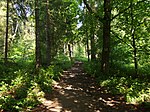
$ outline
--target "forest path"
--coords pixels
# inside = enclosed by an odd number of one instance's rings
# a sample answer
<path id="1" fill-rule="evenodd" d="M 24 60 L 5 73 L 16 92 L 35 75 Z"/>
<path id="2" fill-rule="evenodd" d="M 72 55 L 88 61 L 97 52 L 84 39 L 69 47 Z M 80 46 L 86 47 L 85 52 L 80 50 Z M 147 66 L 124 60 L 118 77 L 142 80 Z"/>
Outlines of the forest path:
<path id="1" fill-rule="evenodd" d="M 84 63 L 76 61 L 72 68 L 66 71 L 64 71 L 63 76 L 62 76 L 60 81 L 53 84 L 53 90 L 51 94 L 47 94 L 45 97 L 45 100 L 43 100 L 42 104 L 41 104 L 31 112 L 143 112 L 138 109 L 137 109 L 135 105 L 127 104 L 125 101 L 123 96 L 121 95 L 113 95 L 109 93 L 108 93 L 106 89 L 101 87 L 97 85 L 95 79 L 92 77 L 88 75 L 83 71 L 82 66 L 82 65 Z"/>

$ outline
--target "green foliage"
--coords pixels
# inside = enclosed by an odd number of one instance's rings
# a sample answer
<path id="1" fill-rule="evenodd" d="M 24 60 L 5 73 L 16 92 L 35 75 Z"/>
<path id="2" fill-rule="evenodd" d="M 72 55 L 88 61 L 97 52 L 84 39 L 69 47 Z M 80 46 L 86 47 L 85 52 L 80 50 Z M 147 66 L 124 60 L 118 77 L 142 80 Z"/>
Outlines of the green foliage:
<path id="1" fill-rule="evenodd" d="M 75 60 L 78 61 L 85 62 L 85 63 L 89 60 L 85 57 L 75 57 Z"/>
<path id="2" fill-rule="evenodd" d="M 150 93 L 149 88 L 150 90 L 150 85 L 148 84 L 147 86 L 147 82 L 142 81 L 144 82 L 142 82 L 138 80 L 122 77 L 118 78 L 120 77 L 111 77 L 108 79 L 104 80 L 100 80 L 100 85 L 103 86 L 107 86 L 110 92 L 114 94 L 124 94 L 126 97 L 127 102 L 134 103 L 139 103 L 147 101 L 148 102 L 150 101 L 149 97 Z"/>
<path id="3" fill-rule="evenodd" d="M 77 57 L 84 57 L 84 47 L 81 46 L 79 42 L 74 52 L 76 58 Z"/>
<path id="4" fill-rule="evenodd" d="M 98 82 L 100 86 L 104 86 L 107 87 L 108 91 L 109 92 L 113 94 L 123 94 L 126 98 L 127 102 L 132 103 L 137 103 L 150 102 L 150 84 L 148 78 L 147 81 L 143 76 L 143 79 L 139 78 L 141 77 L 134 79 L 136 78 L 131 78 L 133 77 L 129 74 L 132 74 L 132 70 L 127 70 L 131 67 L 130 66 L 126 67 L 122 67 L 121 65 L 118 65 L 118 67 L 116 63 L 117 69 L 115 71 L 115 69 L 111 71 L 111 74 L 104 75 L 98 71 L 97 70 L 99 69 L 96 69 L 97 65 L 91 62 L 89 63 L 84 63 L 84 68 L 87 72 L 89 74 L 97 77 L 97 82 Z M 123 71 L 118 71 L 121 70 Z M 144 78 L 145 80 L 143 80 Z"/>
<path id="5" fill-rule="evenodd" d="M 67 56 L 63 54 L 59 54 L 56 58 L 55 56 L 55 61 L 53 62 L 55 66 L 54 70 L 55 68 L 57 72 L 57 69 L 59 71 L 66 70 L 71 67 L 71 66 L 73 62 L 70 61 L 69 57 L 67 57 Z M 60 75 L 61 75 L 61 74 L 60 73 Z"/>
<path id="6" fill-rule="evenodd" d="M 0 108 L 6 111 L 10 111 L 14 112 L 19 111 L 23 108 L 34 107 L 31 105 L 35 104 L 34 105 L 38 103 L 37 99 L 30 98 L 29 99 L 28 94 L 31 94 L 30 89 L 33 85 L 32 86 L 31 80 L 33 80 L 29 73 L 30 72 L 26 72 L 19 70 L 17 71 L 12 72 L 10 71 L 12 79 L 9 79 L 8 77 L 7 81 L 4 82 L 4 81 L 0 83 L 1 87 L 0 85 L 0 91 L 1 89 L 0 94 L 1 98 L 0 99 Z M 8 81 L 12 83 L 8 83 L 7 84 L 8 80 L 10 80 L 11 81 Z M 3 74 L 7 76 L 9 74 Z M 38 97 L 36 93 L 35 95 Z M 29 102 L 33 101 L 32 102 L 32 103 Z"/>
<path id="7" fill-rule="evenodd" d="M 38 74 L 37 75 L 36 77 L 35 75 L 35 82 L 37 82 L 42 90 L 42 91 L 46 92 L 50 92 L 51 90 L 51 86 L 52 80 L 54 76 L 53 71 L 53 66 L 49 66 L 47 69 L 42 69 L 44 68 L 40 69 L 40 70 Z"/>
<path id="8" fill-rule="evenodd" d="M 100 72 L 99 68 L 100 64 L 98 61 L 99 60 L 97 60 L 89 62 L 85 61 L 83 66 L 87 73 L 92 76 L 97 77 L 99 77 Z M 96 64 L 96 62 L 97 62 L 97 63 Z"/>
<path id="9" fill-rule="evenodd" d="M 34 29 L 35 19 L 34 15 L 26 20 L 25 17 L 20 17 L 14 12 L 16 12 L 11 1 L 10 6 L 9 29 L 8 52 L 9 61 L 6 65 L 2 62 L 4 55 L 3 51 L 4 45 L 6 13 L 6 1 L 2 0 L 0 2 L 0 75 L 0 108 L 9 111 L 20 111 L 24 108 L 28 109 L 33 107 L 40 102 L 40 98 L 44 96 L 45 92 L 50 92 L 52 80 L 58 80 L 62 71 L 67 69 L 73 64 L 65 54 L 69 53 L 67 48 L 63 50 L 62 48 L 70 43 L 74 47 L 73 56 L 75 56 L 75 60 L 81 60 L 85 62 L 84 67 L 89 75 L 97 77 L 101 86 L 107 86 L 110 92 L 117 94 L 121 93 L 125 95 L 128 102 L 140 102 L 149 101 L 150 91 L 149 87 L 150 69 L 150 56 L 149 58 L 150 50 L 150 42 L 149 33 L 150 29 L 149 8 L 150 4 L 148 0 L 134 0 L 131 7 L 131 1 L 120 0 L 113 0 L 111 4 L 111 18 L 118 14 L 119 14 L 116 18 L 111 21 L 111 37 L 110 44 L 111 49 L 110 55 L 111 69 L 109 74 L 105 77 L 100 71 L 100 60 L 103 42 L 102 35 L 103 37 L 103 25 L 99 21 L 104 15 L 104 2 L 91 0 L 87 1 L 94 13 L 90 14 L 86 7 L 81 6 L 83 1 L 81 0 L 54 0 L 56 1 L 49 0 L 50 4 L 44 3 L 48 1 L 39 1 L 39 20 L 39 32 L 41 52 L 41 64 L 47 64 L 47 50 L 49 50 L 51 56 L 49 58 L 52 64 L 48 67 L 41 67 L 36 74 L 34 70 L 35 60 L 35 33 Z M 135 45 L 137 52 L 137 64 L 138 62 L 137 78 L 133 77 L 135 72 L 134 67 L 133 41 L 132 38 L 133 34 L 130 29 L 134 30 Z M 89 56 L 94 51 L 97 59 L 96 61 L 88 62 L 85 58 L 85 50 L 89 50 Z M 24 0 L 23 4 L 28 5 L 34 10 L 34 4 L 35 0 Z M 94 45 L 90 44 L 92 35 L 94 38 Z M 26 10 L 21 6 L 22 11 Z M 89 48 L 85 48 L 87 43 Z M 50 49 L 47 49 L 48 45 L 50 45 Z M 76 27 L 81 24 L 80 28 Z M 62 53 L 58 54 L 59 50 Z M 49 36 L 50 41 L 47 40 Z M 133 16 L 133 21 L 131 16 L 131 15 Z"/>
<path id="10" fill-rule="evenodd" d="M 35 107 L 37 104 L 41 103 L 41 98 L 43 98 L 45 94 L 46 93 L 50 93 L 52 88 L 52 81 L 54 80 L 58 80 L 63 70 L 61 65 L 59 65 L 55 64 L 45 68 L 44 67 L 39 69 L 39 70 L 36 74 L 34 71 L 33 63 L 29 63 L 25 62 L 27 63 L 18 63 L 9 67 L 3 64 L 0 65 L 1 71 L 1 75 L 0 73 L 1 78 L 0 87 L 0 112 L 1 110 L 15 112 L 30 110 L 30 109 Z M 62 60 L 60 61 L 55 61 L 58 63 L 64 63 L 63 69 L 71 66 L 71 64 L 68 65 L 66 61 L 62 62 Z"/>

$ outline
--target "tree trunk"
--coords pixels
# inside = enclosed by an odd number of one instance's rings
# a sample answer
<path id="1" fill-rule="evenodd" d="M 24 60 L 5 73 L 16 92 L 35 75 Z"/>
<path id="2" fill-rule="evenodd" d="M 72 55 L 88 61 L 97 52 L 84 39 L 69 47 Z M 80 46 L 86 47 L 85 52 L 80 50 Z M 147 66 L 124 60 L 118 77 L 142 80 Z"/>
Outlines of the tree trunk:
<path id="1" fill-rule="evenodd" d="M 135 33 L 134 23 L 134 19 L 133 16 L 134 18 L 133 11 L 132 0 L 131 2 L 131 33 L 132 39 L 133 53 L 134 62 L 135 72 L 134 77 L 138 76 L 137 75 L 138 66 L 137 57 L 137 50 L 136 46 Z"/>
<path id="2" fill-rule="evenodd" d="M 71 54 L 72 50 L 71 52 L 71 47 L 69 43 L 68 45 L 69 57 L 72 62 L 72 52 Z"/>
<path id="3" fill-rule="evenodd" d="M 90 31 L 91 29 L 90 34 L 91 48 L 91 58 L 92 62 L 94 60 L 96 60 L 95 45 L 95 38 L 94 37 L 95 33 L 94 20 L 92 16 L 91 15 L 92 18 L 91 23 L 92 21 L 91 26 L 91 27 Z"/>
<path id="4" fill-rule="evenodd" d="M 87 11 L 89 11 L 85 9 L 86 5 L 85 4 L 83 11 L 84 9 L 84 13 L 87 14 L 84 16 L 86 17 L 85 20 L 86 25 L 85 23 L 86 28 L 84 28 L 85 32 L 86 32 L 85 37 L 86 35 L 86 47 L 85 45 L 86 49 L 86 53 L 84 54 L 87 54 L 88 60 L 89 62 L 90 60 L 90 55 L 89 42 L 89 34 L 88 36 L 89 32 L 88 29 L 89 31 L 88 27 L 89 29 L 88 24 L 87 20 L 88 22 L 86 15 L 88 14 Z"/>
<path id="5" fill-rule="evenodd" d="M 134 60 L 135 74 L 133 75 L 137 76 L 138 65 L 137 58 L 137 50 L 136 46 L 135 35 L 134 37 L 135 33 L 135 29 L 132 33 L 132 42 L 133 50 Z"/>
<path id="6" fill-rule="evenodd" d="M 47 66 L 49 66 L 51 62 L 51 55 L 50 57 L 51 52 L 51 48 L 50 35 L 49 30 L 50 32 L 49 24 L 50 26 L 49 19 L 49 0 L 46 0 L 46 41 L 47 45 L 46 52 L 47 50 L 46 54 L 47 52 L 46 59 Z"/>
<path id="7" fill-rule="evenodd" d="M 8 59 L 8 34 L 9 20 L 9 2 L 11 1 L 7 0 L 7 6 L 6 19 L 6 34 L 5 41 L 5 45 L 4 58 L 4 62 L 7 63 Z"/>
<path id="8" fill-rule="evenodd" d="M 88 41 L 88 35 L 85 37 L 87 37 L 86 42 L 87 51 L 88 61 L 90 61 L 90 57 L 89 48 L 89 41 L 88 43 L 89 39 Z"/>
<path id="9" fill-rule="evenodd" d="M 104 0 L 104 15 L 103 30 L 103 43 L 102 56 L 101 71 L 105 74 L 109 72 L 109 62 L 110 48 L 110 30 L 111 26 L 110 28 L 111 18 L 111 12 L 110 1 L 112 0 Z"/>
<path id="10" fill-rule="evenodd" d="M 95 45 L 94 32 L 93 30 L 95 29 L 92 27 L 92 31 L 91 34 L 92 32 L 91 37 L 91 59 L 92 61 L 96 59 L 96 55 L 94 54 L 96 54 L 95 51 Z"/>
<path id="11" fill-rule="evenodd" d="M 36 46 L 35 50 L 36 60 L 36 69 L 40 67 L 41 65 L 41 59 L 40 46 L 40 41 L 39 28 L 40 28 L 39 25 L 39 1 L 37 0 L 35 2 L 35 28 L 36 42 L 35 40 L 36 44 L 35 42 Z"/>
<path id="12" fill-rule="evenodd" d="M 73 44 L 72 42 L 71 47 L 72 52 L 70 53 L 72 53 L 72 57 L 74 57 L 74 42 Z"/>

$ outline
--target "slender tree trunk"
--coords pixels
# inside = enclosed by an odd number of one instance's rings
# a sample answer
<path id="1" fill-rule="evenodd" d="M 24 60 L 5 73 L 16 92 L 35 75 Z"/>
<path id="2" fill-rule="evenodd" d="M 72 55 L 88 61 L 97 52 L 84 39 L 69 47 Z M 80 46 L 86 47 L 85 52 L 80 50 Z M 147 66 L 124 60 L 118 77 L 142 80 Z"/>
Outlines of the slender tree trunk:
<path id="1" fill-rule="evenodd" d="M 96 55 L 95 50 L 95 45 L 94 32 L 94 28 L 92 26 L 92 28 L 91 31 L 92 29 L 91 34 L 91 59 L 92 61 L 96 59 L 95 53 Z"/>
<path id="2" fill-rule="evenodd" d="M 39 1 L 37 0 L 35 2 L 35 28 L 36 42 L 35 40 L 36 44 L 35 42 L 36 46 L 35 50 L 36 60 L 36 68 L 39 68 L 41 65 L 41 59 L 40 46 L 40 41 L 39 28 L 40 28 L 39 25 Z"/>
<path id="3" fill-rule="evenodd" d="M 72 42 L 71 47 L 72 52 L 71 53 L 72 57 L 74 57 L 74 42 L 73 44 Z"/>
<path id="4" fill-rule="evenodd" d="M 71 53 L 72 55 L 71 51 L 72 53 L 71 49 L 71 45 L 69 43 L 68 45 L 69 57 L 72 62 L 72 56 Z"/>
<path id="5" fill-rule="evenodd" d="M 64 46 L 64 55 L 68 55 L 68 51 L 67 53 L 68 50 L 67 47 L 67 43 L 65 43 Z"/>
<path id="6" fill-rule="evenodd" d="M 49 36 L 50 41 L 49 39 L 50 43 L 50 51 L 51 55 L 50 53 L 50 58 L 52 61 L 55 55 L 55 52 L 57 52 L 57 47 L 55 46 L 57 46 L 56 42 L 57 38 L 56 40 L 55 35 L 54 27 L 55 27 L 53 22 L 55 21 L 50 20 L 49 26 L 50 24 L 49 28 L 50 32 L 49 31 L 50 37 Z"/>
<path id="7" fill-rule="evenodd" d="M 104 15 L 103 30 L 103 44 L 102 55 L 101 70 L 104 74 L 108 73 L 109 71 L 109 62 L 110 48 L 110 32 L 111 26 L 110 28 L 111 18 L 111 5 L 110 7 L 111 0 L 104 0 Z"/>
<path id="8" fill-rule="evenodd" d="M 65 56 L 66 53 L 66 47 L 65 42 L 63 46 L 63 52 Z"/>
<path id="9" fill-rule="evenodd" d="M 47 51 L 46 60 L 47 62 L 47 66 L 49 66 L 51 62 L 51 55 L 50 57 L 51 52 L 51 48 L 50 35 L 49 30 L 50 32 L 49 24 L 50 26 L 49 21 L 49 0 L 46 0 L 46 35 L 47 49 L 46 47 Z"/>
<path id="10" fill-rule="evenodd" d="M 137 50 L 136 45 L 135 34 L 134 21 L 133 9 L 132 4 L 132 0 L 131 3 L 131 30 L 132 42 L 133 50 L 134 62 L 135 72 L 134 76 L 137 76 L 138 67 L 137 56 Z"/>
<path id="11" fill-rule="evenodd" d="M 9 2 L 11 1 L 7 0 L 7 6 L 6 19 L 6 34 L 5 41 L 5 45 L 4 58 L 4 62 L 7 63 L 8 59 L 8 34 L 9 20 Z"/>
<path id="12" fill-rule="evenodd" d="M 88 40 L 89 42 L 88 36 L 87 34 L 86 38 L 87 36 L 86 43 L 87 51 L 88 61 L 90 61 L 90 57 L 89 48 L 89 44 Z"/>
<path id="13" fill-rule="evenodd" d="M 88 31 L 89 29 L 85 29 L 86 35 L 86 52 L 88 59 L 89 62 L 90 60 L 90 55 L 89 42 L 89 38 Z M 87 28 L 88 28 L 87 18 L 85 18 L 86 20 L 85 19 L 86 27 Z M 87 10 L 85 9 L 86 5 L 84 7 L 84 13 L 87 14 Z"/>
<path id="14" fill-rule="evenodd" d="M 135 37 L 135 29 L 132 33 L 132 44 L 133 48 L 134 62 L 135 72 L 135 76 L 137 76 L 138 66 L 137 55 L 137 51 Z"/>
<path id="15" fill-rule="evenodd" d="M 91 14 L 92 19 L 91 20 L 91 25 L 90 34 L 91 48 L 91 58 L 92 62 L 94 60 L 96 60 L 95 46 L 95 38 L 94 37 L 95 33 L 94 20 Z"/>

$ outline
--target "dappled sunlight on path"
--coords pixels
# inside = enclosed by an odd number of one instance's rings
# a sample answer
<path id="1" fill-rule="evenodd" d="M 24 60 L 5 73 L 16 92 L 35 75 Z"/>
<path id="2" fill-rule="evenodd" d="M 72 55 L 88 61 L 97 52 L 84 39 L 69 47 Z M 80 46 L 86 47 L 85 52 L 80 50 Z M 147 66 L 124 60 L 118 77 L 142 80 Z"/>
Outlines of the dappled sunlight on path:
<path id="1" fill-rule="evenodd" d="M 97 85 L 95 79 L 86 74 L 82 69 L 82 63 L 80 62 L 75 62 L 74 66 L 70 69 L 68 71 L 64 71 L 63 76 L 62 76 L 60 81 L 58 82 L 54 82 L 53 86 L 53 90 L 51 94 L 47 94 L 43 100 L 41 105 L 40 105 L 32 111 L 35 112 L 143 112 L 138 109 L 137 109 L 135 105 L 127 104 L 125 101 L 123 96 L 121 95 L 117 95 L 115 96 L 107 92 L 107 89 L 101 87 Z"/>

